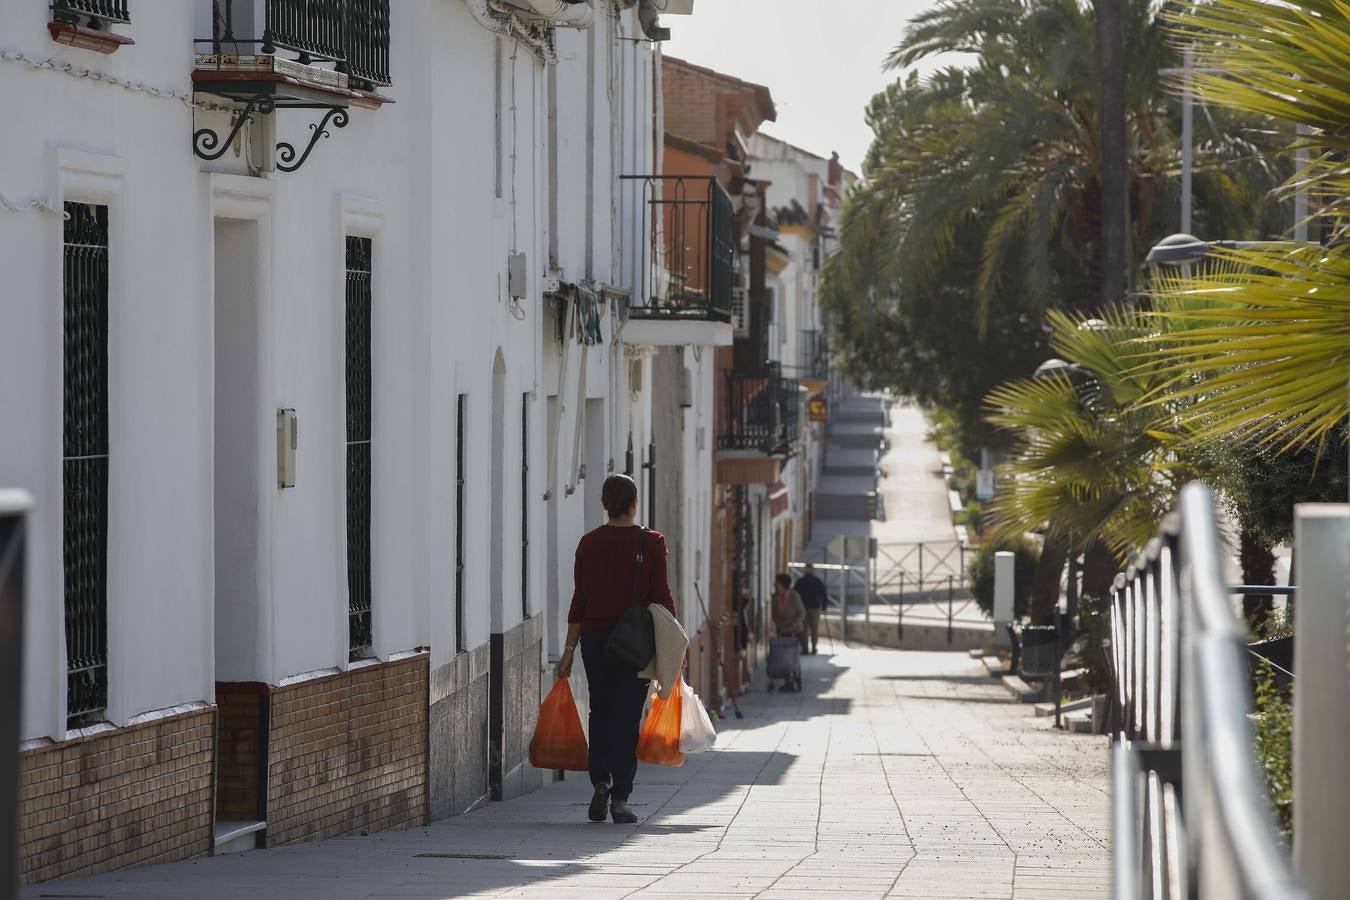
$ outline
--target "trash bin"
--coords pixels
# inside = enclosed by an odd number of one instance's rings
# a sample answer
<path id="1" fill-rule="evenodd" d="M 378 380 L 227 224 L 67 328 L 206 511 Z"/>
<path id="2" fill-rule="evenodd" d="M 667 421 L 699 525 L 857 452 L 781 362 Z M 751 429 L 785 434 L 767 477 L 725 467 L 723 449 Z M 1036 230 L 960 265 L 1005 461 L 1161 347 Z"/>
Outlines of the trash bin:
<path id="1" fill-rule="evenodd" d="M 1056 626 L 1051 625 L 1025 626 L 1021 631 L 1020 674 L 1026 677 L 1045 678 L 1053 676 L 1056 670 L 1058 647 Z"/>

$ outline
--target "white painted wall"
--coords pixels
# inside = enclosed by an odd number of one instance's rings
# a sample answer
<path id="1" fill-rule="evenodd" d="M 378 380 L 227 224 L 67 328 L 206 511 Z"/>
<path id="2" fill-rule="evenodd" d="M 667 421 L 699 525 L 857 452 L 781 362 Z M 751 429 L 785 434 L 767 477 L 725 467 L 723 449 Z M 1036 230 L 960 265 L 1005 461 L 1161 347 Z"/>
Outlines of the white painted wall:
<path id="1" fill-rule="evenodd" d="M 552 312 L 542 298 L 544 275 L 625 285 L 617 176 L 653 166 L 652 49 L 637 37 L 636 9 L 598 16 L 591 32 L 558 32 L 556 234 L 549 235 L 549 69 L 522 47 L 481 29 L 461 0 L 398 0 L 392 20 L 393 105 L 351 112 L 349 124 L 321 141 L 300 171 L 250 178 L 245 154 L 205 163 L 189 151 L 194 114 L 177 101 L 9 62 L 0 63 L 8 126 L 0 134 L 0 191 L 15 201 L 35 196 L 108 202 L 112 211 L 110 335 L 112 429 L 109 562 L 110 720 L 213 696 L 215 679 L 269 681 L 347 665 L 344 353 L 344 236 L 373 238 L 373 650 L 380 658 L 429 644 L 436 666 L 455 655 L 455 397 L 467 394 L 466 634 L 460 644 L 473 649 L 489 637 L 491 377 L 496 353 L 504 360 L 500 519 L 501 629 L 520 622 L 520 402 L 530 393 L 530 610 L 566 614 L 574 544 L 589 527 L 583 493 L 566 495 L 566 467 L 550 482 L 548 402 L 562 382 Z M 0 481 L 34 493 L 23 734 L 28 737 L 64 735 L 64 642 L 61 545 L 61 222 L 51 214 L 0 212 L 0 262 L 9 282 L 0 307 L 0 469 Z M 5 4 L 0 10 L 4 47 L 89 67 L 161 88 L 186 89 L 204 0 L 140 10 L 119 30 L 137 41 L 111 56 L 56 46 L 47 37 L 45 4 Z M 642 415 L 651 393 L 629 394 L 624 353 L 610 352 L 618 319 L 606 304 L 603 345 L 588 352 L 583 393 L 603 410 L 589 453 L 620 470 L 631 421 L 639 454 L 646 444 Z M 703 507 L 682 539 L 703 549 L 682 555 L 689 575 L 707 581 L 707 497 L 711 474 L 711 355 L 697 363 L 701 410 L 691 414 L 683 458 L 710 479 L 689 501 Z M 257 326 L 253 384 L 237 393 L 217 391 L 216 350 L 240 347 L 243 328 Z M 298 410 L 297 486 L 275 488 L 275 410 Z M 252 274 L 216 272 L 216 260 L 249 235 L 258 243 Z M 528 254 L 528 295 L 516 305 L 506 294 L 506 260 L 512 251 Z M 217 510 L 217 472 L 224 487 L 257 479 L 257 502 Z M 277 114 L 277 138 L 302 144 L 314 118 L 302 110 Z M 253 325 L 215 306 L 245 293 L 256 286 Z M 257 434 L 221 435 L 216 423 L 236 423 L 252 409 Z M 217 613 L 217 589 L 243 596 L 254 582 L 253 596 Z M 255 517 L 254 551 L 236 546 L 247 516 Z M 227 125 L 222 113 L 198 113 L 195 127 Z M 696 427 L 708 428 L 703 451 L 694 447 Z M 549 273 L 549 244 L 557 244 L 557 270 Z M 257 569 L 238 568 L 252 551 Z"/>

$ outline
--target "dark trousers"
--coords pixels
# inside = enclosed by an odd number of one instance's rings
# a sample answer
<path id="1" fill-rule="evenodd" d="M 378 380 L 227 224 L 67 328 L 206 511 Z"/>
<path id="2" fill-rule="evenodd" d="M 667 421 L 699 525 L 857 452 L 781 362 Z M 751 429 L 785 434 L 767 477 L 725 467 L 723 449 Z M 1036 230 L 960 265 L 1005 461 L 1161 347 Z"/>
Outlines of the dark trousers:
<path id="1" fill-rule="evenodd" d="M 649 682 L 615 666 L 604 651 L 611 629 L 604 629 L 583 634 L 580 640 L 583 662 L 587 676 L 590 694 L 589 729 L 589 768 L 592 785 L 611 784 L 611 799 L 626 800 L 630 797 L 637 768 L 636 749 Z"/>
<path id="2" fill-rule="evenodd" d="M 818 608 L 807 608 L 806 613 L 807 628 L 804 630 L 802 638 L 802 649 L 806 650 L 806 635 L 809 631 L 810 641 L 810 651 L 815 652 L 818 646 L 819 626 L 822 610 Z"/>

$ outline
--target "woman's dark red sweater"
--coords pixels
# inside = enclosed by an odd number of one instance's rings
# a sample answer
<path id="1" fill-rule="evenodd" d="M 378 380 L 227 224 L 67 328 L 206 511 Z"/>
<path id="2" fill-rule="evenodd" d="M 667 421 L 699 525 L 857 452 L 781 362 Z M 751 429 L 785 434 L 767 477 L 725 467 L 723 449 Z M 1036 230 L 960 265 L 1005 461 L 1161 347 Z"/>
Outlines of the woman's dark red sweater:
<path id="1" fill-rule="evenodd" d="M 656 531 L 635 526 L 628 527 L 604 525 L 589 532 L 579 541 L 576 552 L 574 575 L 574 593 L 568 616 L 569 624 L 581 623 L 583 633 L 609 627 L 616 623 L 630 603 L 636 601 L 646 605 L 656 602 L 677 616 L 667 579 L 667 546 L 664 536 Z M 639 535 L 644 532 L 645 536 L 642 546 L 643 560 L 637 580 L 637 590 L 633 590 L 635 563 L 639 545 Z"/>

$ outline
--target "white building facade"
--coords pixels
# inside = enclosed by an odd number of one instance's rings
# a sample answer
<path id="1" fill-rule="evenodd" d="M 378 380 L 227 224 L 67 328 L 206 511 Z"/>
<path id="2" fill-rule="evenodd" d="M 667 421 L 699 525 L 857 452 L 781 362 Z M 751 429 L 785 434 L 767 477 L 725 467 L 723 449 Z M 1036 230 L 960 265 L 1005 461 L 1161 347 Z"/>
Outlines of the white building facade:
<path id="1" fill-rule="evenodd" d="M 688 586 L 707 568 L 711 456 L 698 437 L 711 417 L 711 370 L 701 348 L 730 340 L 715 325 L 692 333 L 633 329 L 651 273 L 650 215 L 623 199 L 623 177 L 660 171 L 659 28 L 653 4 L 620 0 L 350 0 L 330 22 L 300 2 L 13 2 L 0 9 L 0 84 L 9 122 L 0 140 L 0 258 L 10 286 L 0 302 L 0 483 L 32 493 L 22 723 L 24 743 L 23 876 L 33 881 L 203 853 L 422 823 L 536 787 L 548 776 L 526 762 L 528 739 L 565 627 L 575 541 L 603 520 L 598 495 L 605 474 L 630 468 L 649 502 L 643 463 L 664 465 L 655 524 L 671 531 L 673 585 Z M 702 623 L 691 599 L 682 610 L 691 633 Z M 688 373 L 663 377 L 668 356 Z"/>

